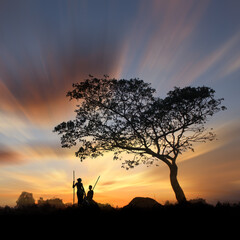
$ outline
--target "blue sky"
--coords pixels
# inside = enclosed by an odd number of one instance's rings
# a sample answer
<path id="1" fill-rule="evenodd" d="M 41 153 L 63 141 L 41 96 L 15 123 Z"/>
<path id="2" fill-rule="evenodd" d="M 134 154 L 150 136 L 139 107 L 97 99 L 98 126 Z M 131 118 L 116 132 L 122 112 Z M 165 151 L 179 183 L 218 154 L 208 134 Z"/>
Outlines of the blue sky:
<path id="1" fill-rule="evenodd" d="M 217 97 L 224 97 L 228 110 L 218 114 L 209 121 L 208 126 L 214 128 L 219 140 L 210 144 L 196 146 L 196 151 L 182 156 L 179 165 L 179 179 L 186 194 L 187 198 L 202 197 L 211 202 L 222 201 L 237 201 L 240 197 L 239 123 L 240 115 L 239 101 L 240 79 L 240 17 L 239 12 L 240 2 L 233 0 L 156 0 L 106 1 L 28 0 L 0 1 L 0 178 L 0 205 L 14 205 L 22 190 L 32 192 L 36 199 L 41 196 L 48 198 L 55 196 L 61 197 L 66 202 L 71 200 L 71 176 L 73 168 L 85 181 L 86 185 L 91 184 L 101 172 L 102 176 L 96 196 L 97 200 L 121 205 L 131 200 L 133 188 L 137 195 L 153 196 L 159 201 L 174 200 L 168 177 L 168 170 L 163 166 L 156 168 L 147 168 L 143 166 L 135 169 L 130 173 L 121 168 L 121 163 L 113 162 L 110 155 L 101 159 L 91 160 L 81 163 L 74 156 L 74 149 L 68 150 L 61 149 L 59 137 L 51 131 L 59 122 L 73 118 L 75 103 L 69 101 L 65 96 L 73 82 L 80 81 L 91 74 L 100 78 L 104 73 L 116 78 L 132 78 L 137 77 L 151 83 L 158 95 L 163 97 L 175 86 L 183 87 L 188 85 L 197 86 L 206 85 L 216 90 Z"/>

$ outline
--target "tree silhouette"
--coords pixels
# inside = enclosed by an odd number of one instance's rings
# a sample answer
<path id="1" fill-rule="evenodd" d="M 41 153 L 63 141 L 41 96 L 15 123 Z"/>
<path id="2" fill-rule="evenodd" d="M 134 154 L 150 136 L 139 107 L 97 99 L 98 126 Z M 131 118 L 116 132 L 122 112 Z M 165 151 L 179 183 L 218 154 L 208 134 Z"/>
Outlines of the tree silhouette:
<path id="1" fill-rule="evenodd" d="M 73 90 L 67 93 L 67 98 L 80 100 L 76 110 L 76 119 L 68 122 L 63 122 L 55 127 L 54 131 L 61 135 L 61 141 L 62 147 L 70 148 L 75 145 L 79 141 L 80 147 L 76 154 L 81 161 L 88 157 L 96 158 L 105 152 L 114 151 L 114 160 L 123 158 L 122 152 L 130 154 L 130 159 L 124 159 L 122 166 L 128 169 L 140 164 L 152 164 L 161 161 L 168 165 L 170 172 L 170 181 L 178 202 L 182 202 L 186 201 L 185 195 L 177 179 L 178 168 L 176 162 L 178 156 L 187 150 L 193 150 L 193 143 L 211 141 L 215 139 L 215 134 L 205 128 L 204 125 L 210 116 L 226 107 L 220 105 L 223 99 L 215 99 L 214 96 L 215 91 L 208 87 L 194 87 L 176 88 L 168 93 L 164 99 L 154 96 L 155 91 L 150 84 L 138 79 L 120 80 L 105 78 L 100 79 L 92 77 L 80 83 L 73 84 Z"/>
<path id="2" fill-rule="evenodd" d="M 31 193 L 26 192 L 22 192 L 17 201 L 16 201 L 18 209 L 19 208 L 31 206 L 33 206 L 35 203 L 35 201 L 33 197 L 33 194 Z"/>

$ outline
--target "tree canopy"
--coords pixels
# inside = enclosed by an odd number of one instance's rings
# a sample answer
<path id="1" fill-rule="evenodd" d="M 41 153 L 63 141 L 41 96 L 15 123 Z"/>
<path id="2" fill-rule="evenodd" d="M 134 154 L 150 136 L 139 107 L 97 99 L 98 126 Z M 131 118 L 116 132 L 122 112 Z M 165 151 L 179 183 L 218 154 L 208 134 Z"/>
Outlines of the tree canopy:
<path id="1" fill-rule="evenodd" d="M 219 111 L 225 109 L 225 106 L 220 107 L 222 99 L 214 99 L 214 90 L 208 87 L 186 87 L 182 89 L 176 88 L 168 93 L 166 98 L 162 99 L 158 97 L 154 97 L 155 89 L 151 88 L 150 84 L 138 79 L 129 79 L 131 80 L 101 79 L 93 78 L 79 83 L 73 84 L 73 90 L 66 93 L 70 100 L 74 99 L 81 100 L 81 105 L 77 105 L 76 114 L 76 119 L 64 122 L 55 127 L 54 131 L 62 135 L 61 140 L 62 147 L 70 148 L 80 141 L 80 146 L 79 151 L 75 153 L 82 160 L 89 156 L 96 157 L 107 151 L 115 151 L 115 160 L 123 150 L 138 155 L 131 161 L 127 161 L 128 167 L 132 167 L 142 162 L 150 165 L 155 158 L 155 153 L 166 160 L 171 161 L 179 154 L 189 149 L 193 150 L 192 142 L 204 142 L 207 140 L 213 140 L 216 136 L 210 131 L 206 131 L 204 125 L 210 116 Z"/>

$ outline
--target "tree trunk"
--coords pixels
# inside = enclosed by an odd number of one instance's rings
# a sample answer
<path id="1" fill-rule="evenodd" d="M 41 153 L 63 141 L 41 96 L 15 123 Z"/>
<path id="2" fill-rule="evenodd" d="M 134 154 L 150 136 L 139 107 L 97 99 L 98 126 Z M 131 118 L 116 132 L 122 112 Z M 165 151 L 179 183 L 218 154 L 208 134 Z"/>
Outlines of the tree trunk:
<path id="1" fill-rule="evenodd" d="M 171 185 L 174 191 L 176 198 L 178 202 L 178 203 L 182 203 L 186 202 L 186 198 L 184 193 L 177 179 L 178 168 L 176 164 L 174 163 L 169 166 L 170 170 L 170 179 Z"/>

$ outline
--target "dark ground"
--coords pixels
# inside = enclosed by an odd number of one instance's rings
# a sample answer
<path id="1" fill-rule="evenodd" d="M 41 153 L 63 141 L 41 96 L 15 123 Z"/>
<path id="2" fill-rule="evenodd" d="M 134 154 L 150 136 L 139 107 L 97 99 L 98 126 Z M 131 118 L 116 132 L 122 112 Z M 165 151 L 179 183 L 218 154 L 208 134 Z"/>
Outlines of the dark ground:
<path id="1" fill-rule="evenodd" d="M 198 203 L 194 204 L 188 203 L 184 205 L 175 204 L 163 205 L 150 208 L 127 207 L 121 208 L 114 208 L 109 205 L 105 205 L 90 207 L 82 207 L 72 206 L 61 208 L 57 208 L 49 205 L 41 206 L 35 205 L 30 207 L 16 208 L 4 207 L 0 208 L 0 221 L 10 224 L 26 224 L 26 226 L 36 223 L 41 225 L 46 224 L 62 224 L 66 226 L 69 225 L 74 228 L 76 226 L 105 225 L 109 227 L 117 225 L 130 228 L 134 225 L 142 227 L 154 227 L 166 225 L 169 226 L 179 226 L 184 225 L 188 227 L 193 226 L 205 227 L 213 225 L 218 225 L 219 227 L 236 226 L 240 229 L 240 204 L 225 204 L 219 203 L 215 206 L 207 204 Z"/>
<path id="2" fill-rule="evenodd" d="M 240 226 L 240 204 L 222 204 L 220 203 L 215 206 L 204 203 L 189 203 L 182 205 L 177 204 L 159 205 L 147 208 L 141 207 L 131 206 L 120 208 L 114 208 L 109 205 L 104 205 L 89 207 L 65 206 L 62 208 L 58 208 L 48 205 L 41 206 L 35 205 L 31 207 L 15 208 L 6 207 L 0 208 L 0 229 L 3 236 L 7 236 L 11 238 L 17 238 L 32 239 L 37 237 L 37 239 L 59 239 L 70 238 L 104 239 L 152 239 L 163 239 L 167 238 L 172 239 L 178 238 L 191 239 L 216 239 L 221 238 L 234 239 L 239 236 Z"/>

